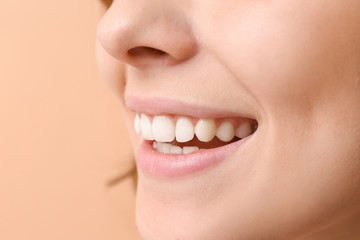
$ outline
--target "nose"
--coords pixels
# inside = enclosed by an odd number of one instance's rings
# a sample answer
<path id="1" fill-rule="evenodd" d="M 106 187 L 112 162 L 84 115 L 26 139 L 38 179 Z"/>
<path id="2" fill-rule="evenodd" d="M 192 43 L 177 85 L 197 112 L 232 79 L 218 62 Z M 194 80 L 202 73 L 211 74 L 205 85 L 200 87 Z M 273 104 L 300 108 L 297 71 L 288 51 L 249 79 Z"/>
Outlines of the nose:
<path id="1" fill-rule="evenodd" d="M 166 4 L 166 2 L 177 2 L 171 1 L 127 0 L 129 1 L 115 1 L 99 23 L 97 31 L 97 37 L 99 42 L 106 51 L 113 57 L 125 63 L 133 66 L 137 68 L 144 68 L 159 65 L 171 65 L 178 64 L 187 60 L 195 55 L 197 51 L 197 42 L 192 30 L 186 19 L 184 12 L 172 5 Z"/>

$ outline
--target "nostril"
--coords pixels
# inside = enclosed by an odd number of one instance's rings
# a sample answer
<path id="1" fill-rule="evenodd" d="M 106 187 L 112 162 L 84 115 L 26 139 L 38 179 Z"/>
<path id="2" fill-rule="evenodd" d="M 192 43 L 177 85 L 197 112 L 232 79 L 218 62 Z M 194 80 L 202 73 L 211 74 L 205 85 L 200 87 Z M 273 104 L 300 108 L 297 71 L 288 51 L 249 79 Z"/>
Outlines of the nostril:
<path id="1" fill-rule="evenodd" d="M 128 55 L 131 57 L 136 57 L 134 58 L 143 57 L 150 57 L 157 58 L 167 56 L 169 54 L 161 50 L 154 48 L 142 46 L 139 47 L 136 47 L 129 50 L 128 51 Z"/>

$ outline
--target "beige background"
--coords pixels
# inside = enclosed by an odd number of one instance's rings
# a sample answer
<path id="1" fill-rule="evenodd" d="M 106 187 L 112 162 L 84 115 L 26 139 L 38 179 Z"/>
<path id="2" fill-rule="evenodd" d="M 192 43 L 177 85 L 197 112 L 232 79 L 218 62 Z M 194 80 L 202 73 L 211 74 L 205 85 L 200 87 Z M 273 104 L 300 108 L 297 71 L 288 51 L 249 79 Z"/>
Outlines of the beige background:
<path id="1" fill-rule="evenodd" d="M 26 1 L 0 0 L 0 239 L 5 240 L 29 239 L 46 240 L 85 240 L 140 239 L 136 236 L 133 216 L 134 206 L 134 181 L 129 178 L 112 187 L 107 187 L 107 182 L 128 170 L 133 164 L 128 161 L 131 155 L 119 108 L 115 98 L 100 77 L 95 63 L 94 48 L 96 25 L 102 13 L 102 6 L 95 0 L 34 0 Z"/>

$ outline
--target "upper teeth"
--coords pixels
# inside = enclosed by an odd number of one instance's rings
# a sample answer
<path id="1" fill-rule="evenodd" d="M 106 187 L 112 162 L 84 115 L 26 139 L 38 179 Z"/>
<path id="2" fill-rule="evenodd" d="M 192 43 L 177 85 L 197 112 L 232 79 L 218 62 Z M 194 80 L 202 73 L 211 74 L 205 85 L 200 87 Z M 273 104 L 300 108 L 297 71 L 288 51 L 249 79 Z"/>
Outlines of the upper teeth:
<path id="1" fill-rule="evenodd" d="M 186 142 L 190 141 L 194 138 L 195 134 L 199 140 L 203 142 L 210 142 L 215 136 L 223 142 L 229 142 L 236 136 L 240 138 L 244 138 L 252 134 L 253 129 L 252 125 L 249 121 L 245 121 L 238 124 L 238 126 L 234 127 L 233 123 L 227 120 L 220 123 L 217 128 L 215 119 L 200 119 L 196 122 L 195 126 L 190 118 L 186 117 L 178 117 L 176 121 L 172 117 L 165 115 L 154 116 L 151 122 L 150 118 L 146 114 L 142 113 L 139 117 L 137 113 L 134 122 L 134 126 L 136 133 L 140 134 L 140 132 L 145 140 L 154 140 L 158 142 L 171 142 L 176 138 L 176 142 Z"/>
<path id="2" fill-rule="evenodd" d="M 186 142 L 192 140 L 194 137 L 194 128 L 192 123 L 190 119 L 186 117 L 182 117 L 178 118 L 176 123 L 175 132 L 177 142 Z"/>
<path id="3" fill-rule="evenodd" d="M 235 134 L 234 128 L 231 122 L 227 121 L 223 121 L 219 127 L 218 127 L 216 135 L 219 139 L 225 142 L 231 141 L 234 138 Z M 250 127 L 247 129 L 251 131 L 251 124 Z M 238 128 L 240 128 L 239 126 Z"/>
<path id="4" fill-rule="evenodd" d="M 175 138 L 175 126 L 173 122 L 169 117 L 165 116 L 156 116 L 153 118 L 152 127 L 152 131 L 153 137 L 156 141 L 161 142 L 172 142 Z"/>
<path id="5" fill-rule="evenodd" d="M 211 119 L 199 119 L 195 127 L 195 133 L 198 139 L 203 142 L 208 142 L 212 140 L 215 136 L 217 131 L 215 121 Z"/>

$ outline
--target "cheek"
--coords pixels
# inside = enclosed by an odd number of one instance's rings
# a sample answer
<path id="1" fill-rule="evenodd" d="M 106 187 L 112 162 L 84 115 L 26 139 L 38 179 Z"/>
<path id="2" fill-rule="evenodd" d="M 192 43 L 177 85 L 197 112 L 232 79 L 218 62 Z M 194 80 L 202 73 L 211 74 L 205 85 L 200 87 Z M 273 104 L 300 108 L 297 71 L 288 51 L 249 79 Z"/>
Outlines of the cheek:
<path id="1" fill-rule="evenodd" d="M 354 77 L 356 67 L 354 66 L 352 57 L 355 52 L 359 52 L 359 41 L 353 38 L 359 30 L 356 24 L 359 20 L 347 15 L 351 15 L 350 6 L 338 6 L 334 3 L 320 6 L 319 1 L 300 1 L 291 5 L 282 3 L 282 1 L 274 1 L 274 3 L 256 3 L 246 6 L 236 7 L 233 14 L 229 13 L 227 18 L 208 25 L 218 29 L 216 36 L 206 34 L 210 29 L 203 31 L 204 35 L 209 40 L 207 47 L 223 61 L 244 86 L 254 95 L 268 113 L 274 113 L 283 110 L 297 111 L 302 114 L 309 111 L 326 98 L 323 96 L 330 93 L 336 89 L 343 87 L 345 82 Z"/>

